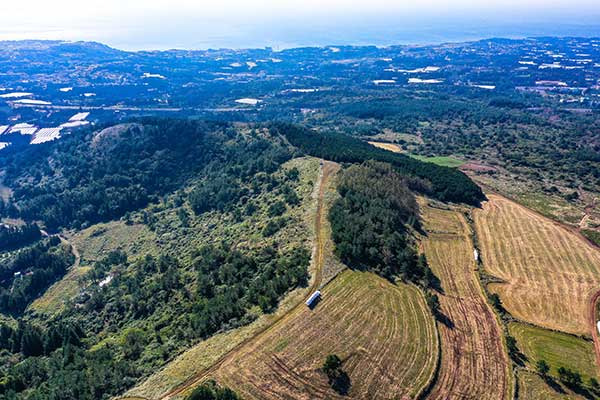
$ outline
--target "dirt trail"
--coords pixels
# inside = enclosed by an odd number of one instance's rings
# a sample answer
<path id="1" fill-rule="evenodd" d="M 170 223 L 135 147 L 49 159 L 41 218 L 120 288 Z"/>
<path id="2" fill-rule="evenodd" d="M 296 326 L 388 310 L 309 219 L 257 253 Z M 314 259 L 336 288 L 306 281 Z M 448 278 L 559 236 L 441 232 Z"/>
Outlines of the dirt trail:
<path id="1" fill-rule="evenodd" d="M 425 226 L 428 236 L 422 243 L 430 265 L 434 273 L 440 278 L 443 292 L 440 296 L 441 311 L 445 317 L 438 324 L 442 348 L 442 354 L 439 372 L 436 382 L 427 398 L 443 400 L 453 399 L 502 400 L 509 398 L 510 376 L 510 365 L 502 342 L 502 332 L 497 319 L 484 297 L 479 282 L 473 254 L 473 245 L 469 235 L 469 228 L 464 217 L 458 211 L 442 210 L 425 207 L 424 211 L 425 217 Z"/>
<path id="2" fill-rule="evenodd" d="M 323 211 L 325 191 L 328 185 L 329 181 L 335 174 L 339 168 L 338 164 L 332 162 L 324 161 L 322 169 L 322 176 L 319 184 L 319 188 L 315 221 L 315 235 L 314 270 L 314 277 L 307 296 L 295 305 L 290 311 L 273 321 L 273 323 L 259 331 L 253 336 L 245 340 L 225 354 L 215 363 L 209 368 L 201 372 L 194 375 L 188 379 L 161 396 L 162 400 L 170 399 L 198 385 L 221 367 L 224 363 L 233 359 L 247 346 L 251 345 L 273 329 L 288 320 L 304 308 L 304 302 L 313 292 L 321 287 L 323 278 L 324 248 L 326 240 L 323 236 L 322 221 L 326 216 Z"/>
<path id="3" fill-rule="evenodd" d="M 63 244 L 68 246 L 70 248 L 72 253 L 75 258 L 75 260 L 72 266 L 71 265 L 71 269 L 75 269 L 79 267 L 80 266 L 81 258 L 80 254 L 76 246 L 72 243 L 65 237 L 61 235 L 57 235 Z"/>

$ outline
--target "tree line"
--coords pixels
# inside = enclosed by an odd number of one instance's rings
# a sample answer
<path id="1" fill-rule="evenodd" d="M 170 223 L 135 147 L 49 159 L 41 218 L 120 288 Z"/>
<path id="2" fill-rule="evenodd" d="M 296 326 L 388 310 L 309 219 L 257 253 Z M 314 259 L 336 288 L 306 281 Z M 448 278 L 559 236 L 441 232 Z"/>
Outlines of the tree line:
<path id="1" fill-rule="evenodd" d="M 319 133 L 300 126 L 287 124 L 272 124 L 271 129 L 275 132 L 280 134 L 305 153 L 313 156 L 339 162 L 357 163 L 372 160 L 389 163 L 399 172 L 404 175 L 420 178 L 421 181 L 413 181 L 413 188 L 442 201 L 460 202 L 477 206 L 485 197 L 480 187 L 462 172 L 455 169 L 417 160 L 402 154 L 393 153 L 373 146 L 359 139 L 343 134 L 335 132 Z M 422 184 L 424 179 L 428 184 Z"/>

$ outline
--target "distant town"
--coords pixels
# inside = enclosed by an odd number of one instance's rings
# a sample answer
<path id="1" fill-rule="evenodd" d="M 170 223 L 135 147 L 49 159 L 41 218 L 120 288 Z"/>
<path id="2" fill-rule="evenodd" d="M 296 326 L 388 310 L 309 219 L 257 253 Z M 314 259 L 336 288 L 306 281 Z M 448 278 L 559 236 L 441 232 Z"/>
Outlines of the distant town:
<path id="1" fill-rule="evenodd" d="M 249 121 L 262 121 L 276 118 L 297 122 L 306 122 L 326 113 L 335 113 L 351 100 L 361 100 L 374 96 L 393 96 L 431 92 L 487 98 L 535 97 L 532 108 L 556 105 L 569 112 L 588 113 L 600 107 L 600 39 L 574 38 L 533 38 L 520 40 L 494 39 L 465 43 L 425 46 L 348 46 L 290 49 L 278 52 L 271 49 L 139 52 L 124 52 L 98 43 L 50 41 L 3 42 L 0 57 L 0 148 L 7 148 L 11 143 L 26 142 L 38 144 L 57 139 L 69 131 L 89 124 L 154 115 Z"/>

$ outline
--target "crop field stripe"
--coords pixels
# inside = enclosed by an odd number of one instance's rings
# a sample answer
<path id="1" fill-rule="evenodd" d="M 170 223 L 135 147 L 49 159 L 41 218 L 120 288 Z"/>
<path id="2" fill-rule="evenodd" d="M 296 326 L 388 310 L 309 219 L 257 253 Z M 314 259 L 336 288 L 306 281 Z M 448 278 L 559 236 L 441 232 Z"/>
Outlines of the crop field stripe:
<path id="1" fill-rule="evenodd" d="M 442 349 L 441 361 L 437 379 L 427 399 L 505 399 L 509 397 L 510 368 L 504 349 L 501 330 L 497 319 L 484 298 L 478 279 L 473 258 L 473 246 L 468 233 L 469 229 L 463 216 L 456 211 L 440 210 L 424 206 L 425 228 L 428 233 L 423 245 L 430 265 L 441 281 L 444 292 L 440 296 L 441 311 L 455 324 L 450 328 L 439 321 L 438 326 L 440 333 Z M 448 232 L 451 227 L 455 232 Z"/>
<path id="2" fill-rule="evenodd" d="M 483 210 L 475 211 L 475 226 L 479 235 L 486 271 L 506 282 L 489 284 L 490 291 L 499 293 L 506 309 L 516 317 L 540 326 L 576 334 L 590 334 L 587 313 L 590 298 L 600 286 L 600 252 L 576 233 L 526 208 L 498 195 L 489 195 L 489 202 L 484 203 Z"/>

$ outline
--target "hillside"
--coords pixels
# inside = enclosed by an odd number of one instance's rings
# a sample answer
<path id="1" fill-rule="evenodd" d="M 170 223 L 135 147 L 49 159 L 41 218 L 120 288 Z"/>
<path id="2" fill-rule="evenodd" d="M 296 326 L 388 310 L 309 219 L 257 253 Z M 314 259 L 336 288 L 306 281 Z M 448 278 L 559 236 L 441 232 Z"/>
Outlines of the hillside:
<path id="1" fill-rule="evenodd" d="M 475 212 L 475 222 L 487 273 L 499 280 L 489 285 L 491 291 L 499 294 L 505 309 L 515 317 L 548 328 L 581 335 L 589 335 L 590 328 L 588 318 L 589 301 L 600 285 L 600 252 L 575 233 L 523 207 L 500 196 L 490 195 L 490 201 L 484 204 L 483 209 Z"/>
<path id="2" fill-rule="evenodd" d="M 235 393 L 245 399 L 322 398 L 379 398 L 460 399 L 465 392 L 482 399 L 509 399 L 514 392 L 525 397 L 534 392 L 596 396 L 597 366 L 592 351 L 596 334 L 590 337 L 596 249 L 576 232 L 496 194 L 485 194 L 454 159 L 409 156 L 389 143 L 380 149 L 352 136 L 287 124 L 247 124 L 151 118 L 83 130 L 56 142 L 5 153 L 0 160 L 0 172 L 8 201 L 2 202 L 0 306 L 0 394 L 8 399 L 188 399 L 206 391 Z M 303 302 L 318 289 L 321 300 L 309 308 Z M 338 365 L 326 370 L 330 360 Z"/>
<path id="3" fill-rule="evenodd" d="M 272 138 L 266 140 L 262 133 L 220 125 L 210 129 L 202 123 L 173 126 L 173 121 L 158 122 L 153 125 L 129 125 L 96 131 L 5 160 L 14 194 L 13 200 L 20 218 L 39 216 L 41 225 L 58 229 L 60 220 L 71 229 L 64 232 L 64 240 L 76 255 L 47 285 L 59 281 L 46 292 L 36 289 L 30 308 L 16 310 L 12 319 L 0 329 L 4 380 L 0 389 L 4 395 L 17 397 L 39 393 L 41 381 L 58 398 L 106 398 L 117 394 L 199 340 L 234 327 L 246 325 L 264 313 L 271 313 L 288 291 L 307 285 L 310 237 L 304 225 L 318 171 L 318 161 L 306 158 L 293 159 L 290 151 Z M 18 251 L 6 255 L 17 259 L 9 271 L 30 272 L 37 282 L 43 270 L 30 263 L 30 270 L 19 269 Z M 75 357 L 63 360 L 62 346 L 67 337 Z M 160 141 L 159 137 L 166 138 L 170 128 L 180 130 L 179 141 Z M 123 193 L 135 193 L 140 201 L 114 203 L 114 199 L 123 199 Z M 87 371 L 112 371 L 101 379 L 87 379 Z M 216 201 L 201 194 L 208 189 L 223 193 Z M 77 382 L 67 391 L 58 388 L 65 379 Z M 94 197 L 94 193 L 114 193 L 114 197 Z M 12 291 L 8 294 L 10 302 L 18 293 Z M 71 173 L 78 173 L 79 180 L 70 179 Z M 49 334 L 57 344 L 46 343 Z M 59 204 L 60 199 L 69 202 L 70 207 Z M 137 188 L 148 185 L 142 194 Z M 76 223 L 70 219 L 78 212 Z M 156 160 L 152 168 L 152 151 Z M 38 167 L 44 174 L 34 173 Z"/>

